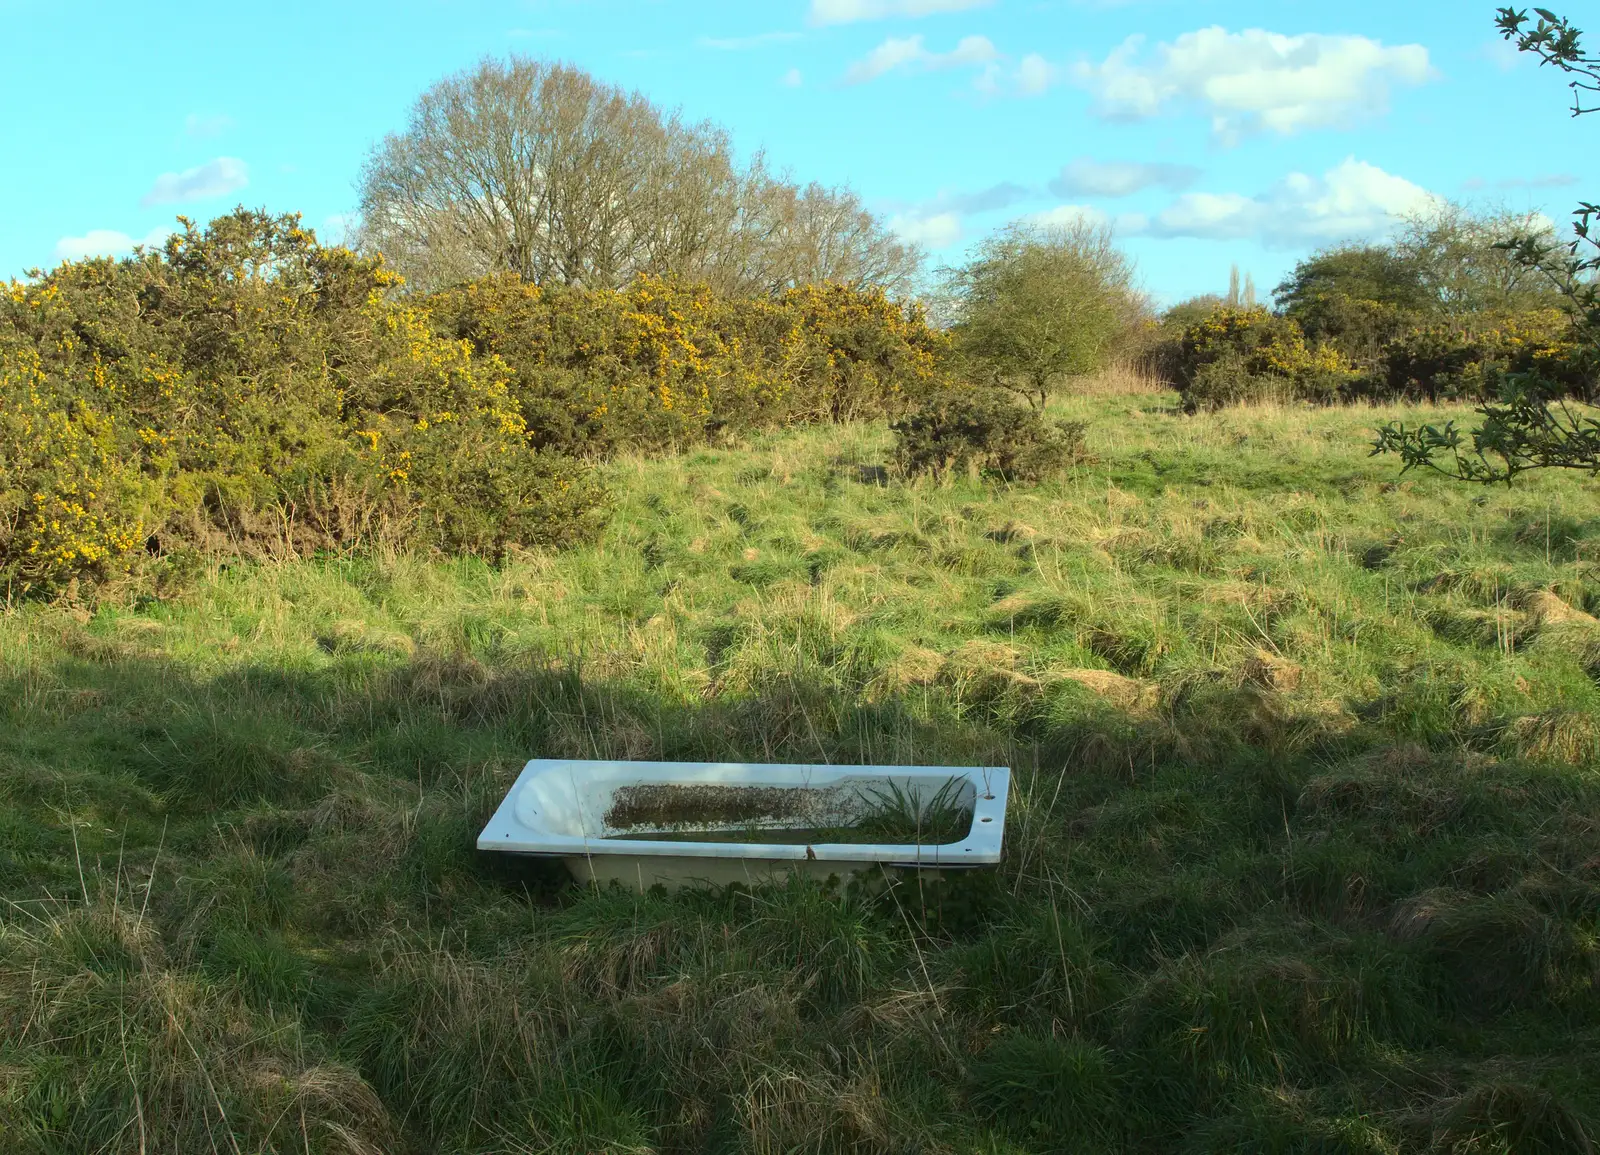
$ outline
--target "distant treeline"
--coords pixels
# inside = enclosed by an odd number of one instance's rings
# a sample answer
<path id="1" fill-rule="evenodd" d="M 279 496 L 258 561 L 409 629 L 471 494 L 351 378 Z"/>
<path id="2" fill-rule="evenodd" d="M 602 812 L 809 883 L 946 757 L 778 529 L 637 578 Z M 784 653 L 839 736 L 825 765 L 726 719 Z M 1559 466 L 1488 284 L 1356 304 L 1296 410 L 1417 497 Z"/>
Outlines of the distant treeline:
<path id="1" fill-rule="evenodd" d="M 1566 292 L 1571 275 L 1562 260 L 1528 261 L 1519 239 L 1564 257 L 1548 225 L 1533 216 L 1445 205 L 1412 219 L 1390 243 L 1337 245 L 1302 261 L 1274 293 L 1276 310 L 1254 307 L 1237 296 L 1197 298 L 1169 309 L 1153 336 L 1149 357 L 1193 406 L 1206 407 L 1262 397 L 1327 403 L 1349 400 L 1482 400 L 1495 397 L 1514 375 L 1536 373 L 1544 387 L 1584 400 L 1597 396 L 1593 350 L 1576 334 Z"/>

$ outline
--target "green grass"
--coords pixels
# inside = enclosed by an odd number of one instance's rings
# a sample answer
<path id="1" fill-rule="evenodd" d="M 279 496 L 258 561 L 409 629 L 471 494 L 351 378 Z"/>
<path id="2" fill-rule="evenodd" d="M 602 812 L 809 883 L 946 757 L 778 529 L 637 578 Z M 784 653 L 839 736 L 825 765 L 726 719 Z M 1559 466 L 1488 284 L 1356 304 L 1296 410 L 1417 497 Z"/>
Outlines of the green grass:
<path id="1" fill-rule="evenodd" d="M 0 616 L 0 1151 L 264 1151 L 1551 1152 L 1589 1149 L 1600 1121 L 1600 626 L 1600 490 L 1557 475 L 1494 491 L 1405 476 L 1366 455 L 1367 430 L 1400 411 L 1247 409 L 1184 418 L 1160 395 L 1069 401 L 1061 415 L 1090 420 L 1094 462 L 1042 487 L 885 482 L 891 442 L 882 427 L 801 430 L 735 448 L 614 464 L 617 513 L 598 545 L 489 565 L 406 558 L 217 566 L 173 601 L 83 614 L 29 605 Z M 1005 864 L 956 884 L 643 896 L 581 892 L 545 866 L 477 855 L 472 841 L 524 760 L 532 755 L 1013 766 Z"/>

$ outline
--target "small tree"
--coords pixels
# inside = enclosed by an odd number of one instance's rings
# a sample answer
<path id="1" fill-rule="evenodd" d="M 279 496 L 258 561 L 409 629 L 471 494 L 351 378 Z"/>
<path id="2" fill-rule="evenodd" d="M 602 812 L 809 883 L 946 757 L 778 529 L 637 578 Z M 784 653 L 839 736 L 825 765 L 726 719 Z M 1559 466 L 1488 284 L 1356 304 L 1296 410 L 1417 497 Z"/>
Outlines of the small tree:
<path id="1" fill-rule="evenodd" d="M 1230 268 L 1228 292 L 1225 303 L 1231 308 L 1254 309 L 1257 304 L 1257 293 L 1252 274 L 1245 273 L 1242 282 L 1238 264 L 1232 264 Z"/>
<path id="2" fill-rule="evenodd" d="M 1337 296 L 1388 306 L 1405 314 L 1427 315 L 1433 305 L 1414 256 L 1389 245 L 1365 244 L 1345 244 L 1323 249 L 1296 264 L 1294 271 L 1272 291 L 1277 310 L 1301 320 L 1313 313 L 1320 300 Z"/>
<path id="3" fill-rule="evenodd" d="M 1134 265 L 1115 244 L 1109 228 L 1080 221 L 1069 226 L 1039 227 L 1015 224 L 981 243 L 967 264 L 946 272 L 955 303 L 954 333 L 958 349 L 992 374 L 996 383 L 1025 397 L 1034 409 L 1043 411 L 1052 386 L 1063 376 L 1087 374 L 1104 367 L 1118 337 L 1144 312 L 1144 303 L 1133 287 Z"/>
<path id="4" fill-rule="evenodd" d="M 1414 258 L 1391 245 L 1344 244 L 1324 249 L 1297 263 L 1292 273 L 1274 289 L 1273 295 L 1278 311 L 1298 323 L 1309 342 L 1330 343 L 1357 368 L 1370 372 L 1380 367 L 1388 344 L 1409 330 L 1432 319 L 1435 311 Z"/>
<path id="5" fill-rule="evenodd" d="M 1589 406 L 1573 403 L 1572 377 L 1588 382 L 1576 401 L 1593 402 L 1600 368 L 1600 290 L 1594 277 L 1600 270 L 1600 238 L 1590 230 L 1600 206 L 1585 201 L 1575 210 L 1574 239 L 1560 245 L 1543 236 L 1525 236 L 1502 241 L 1499 247 L 1523 269 L 1539 273 L 1562 297 L 1572 321 L 1573 339 L 1566 371 L 1556 376 L 1536 368 L 1505 376 L 1498 401 L 1478 407 L 1482 423 L 1467 436 L 1451 422 L 1408 428 L 1401 422 L 1380 429 L 1373 453 L 1398 452 L 1406 469 L 1427 467 L 1464 480 L 1510 483 L 1518 473 L 1541 468 L 1570 468 L 1600 476 L 1600 421 Z M 1546 9 L 1534 9 L 1538 19 L 1531 27 L 1527 12 L 1501 7 L 1495 21 L 1503 37 L 1572 77 L 1573 116 L 1600 110 L 1600 106 L 1584 103 L 1585 94 L 1600 92 L 1600 59 L 1584 50 L 1579 29 Z"/>

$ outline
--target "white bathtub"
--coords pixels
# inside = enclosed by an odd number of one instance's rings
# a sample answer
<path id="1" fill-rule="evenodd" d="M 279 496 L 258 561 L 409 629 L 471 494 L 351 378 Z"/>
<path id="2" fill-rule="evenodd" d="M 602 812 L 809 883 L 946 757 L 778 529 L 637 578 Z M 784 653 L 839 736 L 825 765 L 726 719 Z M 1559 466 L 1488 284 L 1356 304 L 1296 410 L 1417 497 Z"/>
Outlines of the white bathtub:
<path id="1" fill-rule="evenodd" d="M 561 858 L 579 881 L 638 887 L 753 883 L 788 873 L 845 877 L 879 866 L 943 871 L 995 865 L 1001 856 L 1010 770 L 996 767 L 898 767 L 561 760 L 529 760 L 476 842 L 480 850 Z M 751 824 L 774 833 L 843 826 L 888 795 L 906 800 L 920 811 L 938 800 L 972 812 L 970 829 L 959 840 L 939 843 L 806 842 L 805 835 L 767 842 L 752 841 Z M 675 799 L 680 822 L 663 818 L 662 799 Z M 674 840 L 670 835 L 679 827 L 696 830 L 696 841 Z M 656 809 L 646 814 L 637 801 L 647 797 Z M 713 840 L 720 829 L 729 832 L 729 842 Z M 729 818 L 734 811 L 749 811 L 750 817 Z"/>

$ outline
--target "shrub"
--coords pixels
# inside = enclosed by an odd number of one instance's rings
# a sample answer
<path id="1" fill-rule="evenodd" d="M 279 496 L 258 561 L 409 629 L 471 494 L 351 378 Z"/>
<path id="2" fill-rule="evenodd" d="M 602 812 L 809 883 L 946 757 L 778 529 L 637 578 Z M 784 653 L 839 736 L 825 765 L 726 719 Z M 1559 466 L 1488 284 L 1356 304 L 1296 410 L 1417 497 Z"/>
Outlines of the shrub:
<path id="1" fill-rule="evenodd" d="M 143 528 L 151 519 L 156 496 L 153 487 L 125 464 L 121 450 L 122 431 L 113 418 L 76 399 L 55 405 L 54 380 L 44 371 L 36 350 L 22 348 L 0 363 L 0 575 L 24 591 L 34 587 L 75 588 L 78 582 L 100 583 L 126 572 L 130 555 L 144 543 Z"/>
<path id="2" fill-rule="evenodd" d="M 1085 459 L 1085 422 L 1048 421 L 1038 410 L 1021 408 L 1004 394 L 990 389 L 948 389 L 929 398 L 924 404 L 891 425 L 897 439 L 897 459 L 907 475 L 976 471 L 1010 480 L 1035 480 Z"/>
<path id="3" fill-rule="evenodd" d="M 1158 321 L 1142 331 L 1135 354 L 1140 364 L 1169 387 L 1178 387 L 1183 363 L 1183 336 L 1190 326 L 1208 318 L 1217 310 L 1227 306 L 1222 298 L 1214 294 L 1205 294 L 1178 302 L 1162 313 Z"/>
<path id="4" fill-rule="evenodd" d="M 950 293 L 956 305 L 955 338 L 963 353 L 992 377 L 995 386 L 1013 390 L 1041 412 L 1055 383 L 1065 376 L 1091 374 L 1106 366 L 1118 341 L 1125 341 L 1144 319 L 1145 303 L 1133 288 L 1134 265 L 1115 245 L 1109 228 L 1080 222 L 1074 226 L 1044 228 L 1013 225 L 978 246 L 975 256 L 961 268 L 948 271 Z"/>
<path id="5" fill-rule="evenodd" d="M 1390 344 L 1416 323 L 1417 315 L 1389 302 L 1365 299 L 1338 292 L 1320 293 L 1300 302 L 1297 310 L 1287 314 L 1299 324 L 1307 339 L 1317 344 L 1327 344 L 1356 369 L 1368 374 L 1380 368 Z"/>
<path id="6" fill-rule="evenodd" d="M 1362 372 L 1371 373 L 1380 365 L 1386 343 L 1440 310 L 1439 294 L 1430 286 L 1429 262 L 1417 246 L 1401 244 L 1346 244 L 1324 249 L 1297 263 L 1292 273 L 1273 291 L 1278 310 L 1295 321 L 1312 343 L 1329 343 Z"/>
<path id="7" fill-rule="evenodd" d="M 1223 305 L 1184 329 L 1172 357 L 1178 387 L 1190 409 L 1211 408 L 1242 401 L 1266 399 L 1324 401 L 1335 400 L 1352 376 L 1347 362 L 1330 346 L 1309 347 L 1297 323 L 1261 308 L 1243 309 Z"/>
<path id="8" fill-rule="evenodd" d="M 544 289 L 505 274 L 428 297 L 390 300 L 399 281 L 379 259 L 319 245 L 297 218 L 240 210 L 125 259 L 67 262 L 32 284 L 13 284 L 0 302 L 0 577 L 13 592 L 68 593 L 126 574 L 144 554 L 207 549 L 261 556 L 386 544 L 498 555 L 511 546 L 566 543 L 594 531 L 604 495 L 576 455 L 695 442 L 731 429 L 899 415 L 939 379 L 947 343 L 916 307 L 901 307 L 879 290 L 826 284 L 789 289 L 776 299 L 722 297 L 701 286 L 642 276 L 624 290 Z"/>
<path id="9" fill-rule="evenodd" d="M 644 277 L 624 291 L 537 286 L 508 275 L 468 283 L 428 299 L 436 333 L 469 341 L 479 357 L 501 357 L 511 368 L 511 390 L 523 412 L 534 445 L 570 452 L 609 452 L 621 444 L 650 447 L 703 438 L 709 426 L 747 405 L 770 403 L 773 380 L 762 380 L 752 359 L 732 338 L 735 328 L 727 304 L 704 291 Z"/>
<path id="10" fill-rule="evenodd" d="M 799 362 L 788 412 L 792 419 L 838 421 L 894 416 L 938 382 L 949 339 L 930 327 L 921 305 L 900 306 L 889 300 L 880 289 L 858 289 L 832 283 L 788 289 L 779 301 L 779 316 L 789 319 L 797 336 L 763 344 L 768 358 L 786 362 L 793 356 Z M 748 320 L 767 320 L 757 309 Z"/>
<path id="11" fill-rule="evenodd" d="M 1535 372 L 1555 391 L 1584 398 L 1592 395 L 1594 378 L 1578 353 L 1569 319 L 1556 309 L 1539 309 L 1500 318 L 1479 318 L 1470 323 L 1441 324 L 1414 328 L 1391 341 L 1384 350 L 1379 375 L 1368 390 L 1384 396 L 1417 399 L 1484 399 L 1495 395 L 1505 375 Z"/>
<path id="12" fill-rule="evenodd" d="M 143 550 L 160 554 L 197 546 L 250 555 L 356 548 L 380 542 L 497 554 L 510 545 L 567 541 L 592 529 L 601 494 L 581 465 L 540 454 L 530 441 L 503 362 L 434 335 L 425 311 L 384 299 L 397 280 L 378 260 L 321 245 L 291 217 L 240 210 L 202 229 L 189 222 L 162 247 L 125 259 L 66 262 L 31 285 L 13 283 L 0 302 L 0 576 L 15 593 L 70 593 L 127 572 Z"/>
<path id="13" fill-rule="evenodd" d="M 893 415 L 936 380 L 947 340 L 929 326 L 919 308 L 895 305 L 881 291 L 828 284 L 791 289 L 775 300 L 721 297 L 703 287 L 644 276 L 622 291 L 535 286 L 508 275 L 471 282 L 428 299 L 437 332 L 469 341 L 479 356 L 500 356 L 511 366 L 513 391 L 536 445 L 571 452 L 610 452 L 623 445 L 646 448 L 696 441 L 722 432 L 808 421 L 838 421 Z"/>
<path id="14" fill-rule="evenodd" d="M 1454 326 L 1436 325 L 1414 329 L 1390 342 L 1381 358 L 1381 376 L 1376 379 L 1386 395 L 1416 398 L 1425 397 L 1431 401 L 1477 395 L 1483 391 L 1484 346 Z"/>
<path id="15" fill-rule="evenodd" d="M 1198 366 L 1186 388 L 1182 390 L 1185 401 L 1190 409 L 1213 409 L 1232 404 L 1291 401 L 1294 396 L 1293 382 L 1285 376 L 1253 372 L 1246 358 L 1236 355 L 1226 355 Z"/>

